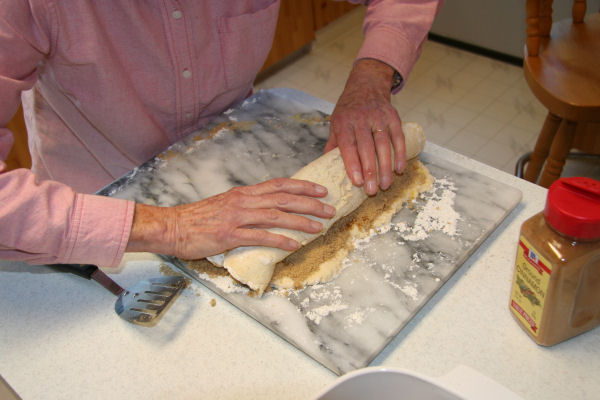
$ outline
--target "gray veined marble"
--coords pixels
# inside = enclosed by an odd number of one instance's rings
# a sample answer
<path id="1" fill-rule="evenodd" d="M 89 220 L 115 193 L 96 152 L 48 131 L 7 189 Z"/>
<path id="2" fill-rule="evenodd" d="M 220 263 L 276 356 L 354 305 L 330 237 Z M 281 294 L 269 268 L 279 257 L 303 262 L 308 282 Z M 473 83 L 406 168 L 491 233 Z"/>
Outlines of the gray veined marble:
<path id="1" fill-rule="evenodd" d="M 287 177 L 320 155 L 327 139 L 329 126 L 324 113 L 296 103 L 284 102 L 268 92 L 262 92 L 246 100 L 240 108 L 227 111 L 204 129 L 174 144 L 159 156 L 149 161 L 101 191 L 101 194 L 131 199 L 148 204 L 167 206 L 191 202 L 224 192 L 234 186 L 253 184 L 277 177 Z M 211 140 L 198 140 L 212 136 Z"/>
<path id="2" fill-rule="evenodd" d="M 368 365 L 493 231 L 520 201 L 521 193 L 517 190 L 472 171 L 444 161 L 425 152 L 421 158 L 436 179 L 434 189 L 417 199 L 414 207 L 403 209 L 393 217 L 391 230 L 373 236 L 359 246 L 348 256 L 344 270 L 332 281 L 297 291 L 272 291 L 259 298 L 249 297 L 228 278 L 217 280 L 209 279 L 189 270 L 182 261 L 170 258 L 171 262 L 274 332 L 334 372 L 341 374 Z M 103 190 L 102 194 L 158 205 L 173 205 L 201 199 L 225 191 L 233 186 L 257 183 L 271 178 L 290 175 L 321 154 L 328 135 L 328 124 L 325 113 L 331 112 L 331 106 L 300 92 L 288 90 L 261 91 L 244 102 L 240 107 L 226 112 L 203 130 L 170 147 L 165 153 L 141 166 Z M 438 227 L 420 236 L 410 230 L 418 225 L 419 213 L 423 213 L 428 204 L 449 191 L 453 197 L 452 209 L 460 216 L 455 225 L 456 232 L 446 232 Z M 212 135 L 210 140 L 197 140 Z"/>

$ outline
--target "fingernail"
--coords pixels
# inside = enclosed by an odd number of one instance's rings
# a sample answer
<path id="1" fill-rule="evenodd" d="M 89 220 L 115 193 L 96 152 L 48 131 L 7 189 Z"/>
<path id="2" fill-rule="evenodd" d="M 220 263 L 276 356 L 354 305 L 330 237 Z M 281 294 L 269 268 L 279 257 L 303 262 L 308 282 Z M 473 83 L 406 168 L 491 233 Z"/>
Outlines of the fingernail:
<path id="1" fill-rule="evenodd" d="M 380 188 L 383 190 L 385 190 L 389 188 L 391 184 L 391 182 L 390 178 L 386 177 L 384 178 L 382 178 L 380 184 Z"/>
<path id="2" fill-rule="evenodd" d="M 336 208 L 330 205 L 325 204 L 324 207 L 324 211 L 327 215 L 332 216 L 334 216 L 336 212 Z"/>
<path id="3" fill-rule="evenodd" d="M 360 185 L 363 183 L 363 179 L 362 174 L 358 171 L 354 171 L 352 174 L 352 178 L 355 184 Z"/>
<path id="4" fill-rule="evenodd" d="M 371 195 L 376 193 L 377 191 L 376 183 L 372 181 L 370 181 L 366 183 L 366 192 Z"/>
<path id="5" fill-rule="evenodd" d="M 300 244 L 297 241 L 289 239 L 291 240 L 288 241 L 288 245 L 291 251 L 292 250 L 298 250 L 296 249 L 300 248 Z"/>
<path id="6" fill-rule="evenodd" d="M 315 190 L 317 194 L 326 194 L 327 192 L 327 188 L 323 186 L 319 185 L 315 185 Z"/>
<path id="7" fill-rule="evenodd" d="M 311 222 L 311 226 L 314 230 L 318 231 L 321 231 L 323 227 L 321 223 L 314 221 Z"/>
<path id="8" fill-rule="evenodd" d="M 406 162 L 400 162 L 402 161 L 398 162 L 396 168 L 396 172 L 401 173 L 405 167 Z"/>

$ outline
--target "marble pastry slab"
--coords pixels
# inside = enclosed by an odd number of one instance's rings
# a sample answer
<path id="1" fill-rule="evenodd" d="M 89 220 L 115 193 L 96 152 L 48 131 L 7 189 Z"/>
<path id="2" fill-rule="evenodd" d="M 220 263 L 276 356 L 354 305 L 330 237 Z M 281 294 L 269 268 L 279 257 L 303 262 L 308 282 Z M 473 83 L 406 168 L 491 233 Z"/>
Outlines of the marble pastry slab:
<path id="1" fill-rule="evenodd" d="M 420 157 L 435 178 L 434 189 L 419 197 L 412 207 L 405 208 L 395 215 L 390 229 L 374 235 L 358 245 L 347 257 L 343 271 L 330 282 L 295 291 L 274 290 L 259 298 L 249 297 L 244 289 L 227 277 L 215 279 L 191 270 L 180 260 L 169 258 L 170 262 L 305 353 L 338 374 L 367 366 L 474 252 L 521 200 L 521 191 L 423 152 Z M 168 206 L 199 200 L 222 192 L 234 186 L 252 184 L 276 177 L 289 176 L 321 154 L 328 135 L 327 113 L 331 112 L 331 105 L 300 92 L 279 89 L 258 92 L 238 107 L 227 111 L 202 130 L 173 145 L 166 151 L 102 190 L 100 194 L 131 199 L 141 203 Z M 435 201 L 441 201 L 444 194 L 450 200 L 455 222 L 452 232 L 437 226 L 415 235 L 415 229 L 424 212 Z"/>

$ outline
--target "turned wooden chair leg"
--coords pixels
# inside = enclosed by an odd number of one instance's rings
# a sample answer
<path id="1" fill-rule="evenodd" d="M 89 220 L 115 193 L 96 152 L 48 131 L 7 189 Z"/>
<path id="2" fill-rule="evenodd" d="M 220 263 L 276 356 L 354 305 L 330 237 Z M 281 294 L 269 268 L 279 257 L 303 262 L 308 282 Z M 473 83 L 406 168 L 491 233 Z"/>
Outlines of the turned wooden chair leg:
<path id="1" fill-rule="evenodd" d="M 536 183 L 541 170 L 548 155 L 549 151 L 562 119 L 558 116 L 549 112 L 539 135 L 533 152 L 525 170 L 523 178 L 531 182 Z"/>
<path id="2" fill-rule="evenodd" d="M 573 144 L 575 130 L 577 126 L 577 123 L 573 121 L 569 121 L 565 119 L 561 123 L 557 133 L 550 149 L 550 153 L 546 161 L 546 164 L 542 173 L 539 184 L 544 187 L 549 187 L 554 181 L 560 177 L 567 156 Z"/>

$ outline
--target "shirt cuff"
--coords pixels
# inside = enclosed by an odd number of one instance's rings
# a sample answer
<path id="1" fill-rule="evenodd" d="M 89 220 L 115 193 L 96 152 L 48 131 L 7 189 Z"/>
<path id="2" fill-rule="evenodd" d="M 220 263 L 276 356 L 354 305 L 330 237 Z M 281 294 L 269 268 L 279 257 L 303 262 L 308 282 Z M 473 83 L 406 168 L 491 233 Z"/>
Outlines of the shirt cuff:
<path id="1" fill-rule="evenodd" d="M 405 36 L 401 32 L 385 27 L 380 27 L 370 30 L 365 38 L 357 56 L 356 60 L 367 58 L 375 59 L 382 62 L 386 63 L 397 71 L 403 79 L 402 83 L 391 92 L 397 93 L 404 85 L 421 51 L 420 47 L 415 48 L 415 45 L 409 42 Z"/>
<path id="2" fill-rule="evenodd" d="M 124 254 L 129 238 L 133 221 L 135 203 L 132 201 L 88 194 L 76 194 L 69 231 L 67 237 L 67 246 L 64 257 L 66 263 L 90 263 L 105 267 L 114 267 L 118 266 Z"/>

